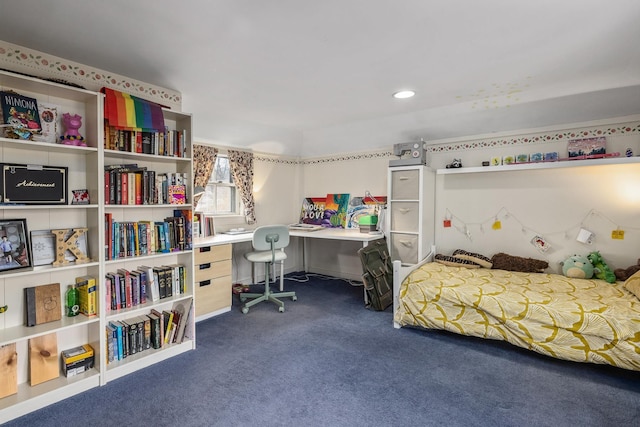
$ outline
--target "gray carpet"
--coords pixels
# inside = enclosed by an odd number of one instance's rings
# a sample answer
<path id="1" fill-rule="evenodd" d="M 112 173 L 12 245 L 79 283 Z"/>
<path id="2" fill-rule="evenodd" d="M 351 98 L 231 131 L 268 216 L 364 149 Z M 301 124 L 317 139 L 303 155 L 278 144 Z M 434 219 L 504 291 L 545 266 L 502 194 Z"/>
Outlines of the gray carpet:
<path id="1" fill-rule="evenodd" d="M 286 301 L 286 313 L 278 313 L 274 305 L 261 303 L 245 315 L 240 313 L 237 297 L 232 311 L 197 324 L 197 349 L 7 423 L 6 426 L 171 426 L 402 426 L 406 425 L 441 426 L 635 426 L 640 418 L 640 373 L 600 365 L 580 364 L 552 359 L 499 342 L 481 340 L 442 332 L 392 328 L 392 311 L 376 312 L 362 308 L 362 287 L 353 287 L 344 281 L 313 278 L 310 282 L 302 283 L 286 280 L 285 287 L 298 293 L 298 302 Z"/>

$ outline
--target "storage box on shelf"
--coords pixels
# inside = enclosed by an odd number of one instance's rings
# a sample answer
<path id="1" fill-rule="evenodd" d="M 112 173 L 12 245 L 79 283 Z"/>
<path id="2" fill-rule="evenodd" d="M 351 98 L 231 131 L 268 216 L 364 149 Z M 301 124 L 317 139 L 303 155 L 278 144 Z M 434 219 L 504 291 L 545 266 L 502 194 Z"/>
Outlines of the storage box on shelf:
<path id="1" fill-rule="evenodd" d="M 101 343 L 101 315 L 66 317 L 63 312 L 64 293 L 68 285 L 75 282 L 76 277 L 85 276 L 102 277 L 101 250 L 101 209 L 99 204 L 102 194 L 98 171 L 102 164 L 99 152 L 102 139 L 101 123 L 102 99 L 100 94 L 7 72 L 0 70 L 0 91 L 11 91 L 37 100 L 38 104 L 54 107 L 60 117 L 64 113 L 79 114 L 84 120 L 80 130 L 86 139 L 87 147 L 18 139 L 0 137 L 0 162 L 47 166 L 63 166 L 68 168 L 68 186 L 65 190 L 67 200 L 71 201 L 73 189 L 86 189 L 90 199 L 90 204 L 76 205 L 65 204 L 53 205 L 30 204 L 26 205 L 0 205 L 3 220 L 24 219 L 26 223 L 26 236 L 30 237 L 31 232 L 46 232 L 56 229 L 71 229 L 86 228 L 85 249 L 90 258 L 89 262 L 64 261 L 60 267 L 53 267 L 55 251 L 36 258 L 34 251 L 44 250 L 29 244 L 23 246 L 31 256 L 31 267 L 22 269 L 0 269 L 0 306 L 6 306 L 8 310 L 0 315 L 0 347 L 11 348 L 9 364 L 3 363 L 2 379 L 16 382 L 6 397 L 0 398 L 0 420 L 7 420 L 15 418 L 46 405 L 99 385 L 101 372 L 98 366 L 72 378 L 65 378 L 61 373 L 52 379 L 31 387 L 29 341 L 52 333 L 56 349 L 61 350 L 87 344 L 99 350 Z M 26 298 L 24 289 L 59 282 L 59 291 L 50 296 L 46 307 L 60 312 L 60 319 L 29 327 L 25 325 Z M 96 360 L 101 359 L 101 352 L 97 351 Z M 102 307 L 98 303 L 98 314 Z M 59 353 L 54 359 L 59 361 Z"/>

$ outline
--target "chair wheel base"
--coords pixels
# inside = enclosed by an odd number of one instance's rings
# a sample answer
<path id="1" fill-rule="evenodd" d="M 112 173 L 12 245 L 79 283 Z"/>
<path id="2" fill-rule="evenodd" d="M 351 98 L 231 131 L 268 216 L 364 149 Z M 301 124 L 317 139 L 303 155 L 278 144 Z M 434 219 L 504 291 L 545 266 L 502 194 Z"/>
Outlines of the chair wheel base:
<path id="1" fill-rule="evenodd" d="M 249 312 L 249 308 L 247 307 L 242 307 L 242 310 L 241 310 L 243 314 L 247 314 Z"/>
<path id="2" fill-rule="evenodd" d="M 278 311 L 282 313 L 283 312 L 285 311 L 284 306 L 283 308 L 282 306 L 278 308 Z"/>

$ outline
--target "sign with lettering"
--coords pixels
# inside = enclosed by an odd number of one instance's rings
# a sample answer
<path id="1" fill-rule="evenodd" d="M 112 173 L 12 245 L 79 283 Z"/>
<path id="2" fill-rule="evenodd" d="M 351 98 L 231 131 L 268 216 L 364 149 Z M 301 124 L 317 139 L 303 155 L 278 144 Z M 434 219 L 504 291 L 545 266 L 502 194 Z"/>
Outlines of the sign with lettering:
<path id="1" fill-rule="evenodd" d="M 2 192 L 0 202 L 7 204 L 67 204 L 68 167 L 10 164 L 0 163 L 2 172 L 0 176 L 0 188 Z"/>

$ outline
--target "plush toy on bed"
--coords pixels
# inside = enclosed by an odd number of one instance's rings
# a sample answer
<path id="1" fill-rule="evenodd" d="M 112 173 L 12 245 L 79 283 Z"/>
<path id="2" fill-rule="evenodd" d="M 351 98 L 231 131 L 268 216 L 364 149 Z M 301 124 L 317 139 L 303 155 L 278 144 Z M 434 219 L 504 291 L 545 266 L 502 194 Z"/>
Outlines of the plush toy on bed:
<path id="1" fill-rule="evenodd" d="M 615 283 L 616 277 L 613 271 L 609 267 L 604 260 L 598 251 L 594 251 L 589 254 L 588 257 L 589 260 L 594 267 L 595 271 L 594 273 L 596 278 L 607 281 L 609 283 Z"/>
<path id="2" fill-rule="evenodd" d="M 501 253 L 494 254 L 491 260 L 493 269 L 500 269 L 509 271 L 524 272 L 541 273 L 549 266 L 547 261 L 511 255 L 510 254 L 499 252 Z"/>
<path id="3" fill-rule="evenodd" d="M 587 257 L 580 255 L 572 255 L 562 263 L 562 271 L 565 276 L 572 278 L 589 279 L 593 277 L 594 273 L 594 269 L 593 265 Z"/>
<path id="4" fill-rule="evenodd" d="M 637 272 L 640 271 L 640 259 L 638 259 L 636 265 L 629 266 L 629 267 L 625 269 L 619 268 L 614 270 L 614 273 L 617 279 L 621 281 L 625 281 L 632 276 Z"/>

